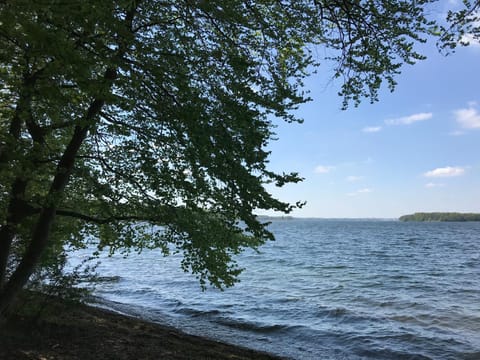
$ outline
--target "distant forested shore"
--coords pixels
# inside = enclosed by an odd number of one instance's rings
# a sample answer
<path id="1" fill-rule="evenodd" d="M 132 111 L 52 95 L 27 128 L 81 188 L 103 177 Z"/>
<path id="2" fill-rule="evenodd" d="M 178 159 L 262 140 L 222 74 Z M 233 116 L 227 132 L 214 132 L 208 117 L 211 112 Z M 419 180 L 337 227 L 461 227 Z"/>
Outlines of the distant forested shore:
<path id="1" fill-rule="evenodd" d="M 425 213 L 421 212 L 402 216 L 398 219 L 401 221 L 457 221 L 461 222 L 470 221 L 480 221 L 480 213 L 467 213 L 445 212 L 439 212 Z"/>

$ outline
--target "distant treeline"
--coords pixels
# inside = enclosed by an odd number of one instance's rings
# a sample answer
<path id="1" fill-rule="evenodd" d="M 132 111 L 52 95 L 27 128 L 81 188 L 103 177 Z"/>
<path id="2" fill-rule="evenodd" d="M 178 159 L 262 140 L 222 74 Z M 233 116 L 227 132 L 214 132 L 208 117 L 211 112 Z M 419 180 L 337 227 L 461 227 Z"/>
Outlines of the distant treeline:
<path id="1" fill-rule="evenodd" d="M 480 214 L 476 213 L 467 213 L 445 212 L 434 212 L 430 213 L 413 213 L 415 214 L 401 216 L 399 219 L 401 221 L 457 221 L 461 222 L 468 221 L 480 221 Z"/>
<path id="2" fill-rule="evenodd" d="M 291 216 L 274 216 L 260 215 L 259 214 L 258 219 L 266 221 L 271 220 L 292 220 L 295 218 Z"/>

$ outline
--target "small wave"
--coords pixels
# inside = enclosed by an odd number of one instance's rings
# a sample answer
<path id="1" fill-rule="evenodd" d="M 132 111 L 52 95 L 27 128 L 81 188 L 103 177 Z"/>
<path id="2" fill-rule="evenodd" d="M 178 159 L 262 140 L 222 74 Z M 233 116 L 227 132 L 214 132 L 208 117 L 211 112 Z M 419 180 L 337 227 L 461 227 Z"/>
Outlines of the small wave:
<path id="1" fill-rule="evenodd" d="M 428 326 L 430 322 L 422 319 L 418 317 L 411 315 L 396 315 L 388 317 L 388 319 L 399 323 L 406 324 L 413 324 L 422 326 L 426 327 Z"/>
<path id="2" fill-rule="evenodd" d="M 462 263 L 462 267 L 467 268 L 475 268 L 479 266 L 480 264 L 480 257 L 475 257 L 477 258 L 472 258 L 467 261 L 463 264 Z"/>
<path id="3" fill-rule="evenodd" d="M 94 282 L 101 283 L 112 283 L 119 282 L 122 278 L 119 276 L 100 276 L 95 278 Z"/>
<path id="4" fill-rule="evenodd" d="M 341 335 L 349 350 L 362 358 L 375 359 L 395 359 L 416 360 L 439 359 L 462 359 L 465 357 L 459 357 L 460 354 L 468 354 L 464 351 L 463 344 L 451 338 L 443 339 L 436 337 L 423 336 L 417 333 L 394 333 L 386 334 L 382 333 L 363 335 L 358 335 L 358 333 L 345 333 Z"/>
<path id="5" fill-rule="evenodd" d="M 326 318 L 345 319 L 354 320 L 354 319 L 359 316 L 355 316 L 353 312 L 343 307 L 331 308 L 324 308 L 322 307 L 317 313 L 317 317 L 322 318 Z"/>
<path id="6" fill-rule="evenodd" d="M 346 265 L 330 265 L 328 266 L 322 266 L 321 269 L 324 270 L 332 270 L 343 269 L 347 269 L 350 267 Z"/>
<path id="7" fill-rule="evenodd" d="M 432 358 L 421 354 L 401 351 L 397 351 L 390 349 L 364 349 L 360 348 L 355 351 L 361 358 L 384 359 L 412 360 L 432 360 Z"/>
<path id="8" fill-rule="evenodd" d="M 476 360 L 480 359 L 480 351 L 476 352 L 470 352 L 462 354 L 463 356 L 460 358 L 467 360 Z"/>
<path id="9" fill-rule="evenodd" d="M 215 309 L 211 310 L 202 310 L 186 307 L 182 307 L 175 310 L 173 311 L 176 313 L 187 315 L 193 317 L 202 317 L 202 316 L 206 317 L 213 316 L 217 316 L 223 313 L 223 314 L 226 313 Z"/>
<path id="10" fill-rule="evenodd" d="M 333 316 L 336 317 L 342 317 L 349 313 L 349 312 L 346 308 L 340 307 L 339 307 L 332 310 L 328 311 L 328 314 Z"/>
<path id="11" fill-rule="evenodd" d="M 297 327 L 295 326 L 284 325 L 278 324 L 266 324 L 244 320 L 229 318 L 219 318 L 215 320 L 218 324 L 226 326 L 231 328 L 259 333 L 269 333 L 290 330 Z"/>
<path id="12" fill-rule="evenodd" d="M 412 278 L 408 275 L 404 274 L 391 274 L 393 275 L 388 275 L 389 278 L 393 280 L 404 280 Z"/>
<path id="13" fill-rule="evenodd" d="M 273 300 L 277 303 L 287 303 L 298 302 L 304 300 L 304 297 L 296 296 L 289 296 L 291 297 L 286 297 L 280 298 Z"/>

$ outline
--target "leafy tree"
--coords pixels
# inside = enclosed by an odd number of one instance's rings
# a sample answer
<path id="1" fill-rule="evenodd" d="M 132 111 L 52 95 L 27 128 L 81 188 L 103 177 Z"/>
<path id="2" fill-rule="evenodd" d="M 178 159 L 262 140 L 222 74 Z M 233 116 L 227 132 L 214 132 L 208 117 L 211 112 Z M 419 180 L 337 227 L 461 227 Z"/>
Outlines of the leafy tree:
<path id="1" fill-rule="evenodd" d="M 98 248 L 112 252 L 159 248 L 167 255 L 170 251 L 183 252 L 182 268 L 197 275 L 202 285 L 232 286 L 240 270 L 231 257 L 246 247 L 257 247 L 273 236 L 253 212 L 258 209 L 270 209 L 287 213 L 300 204 L 289 204 L 275 199 L 264 189 L 266 184 L 282 185 L 302 180 L 296 173 L 277 174 L 268 169 L 267 143 L 274 138 L 273 120 L 300 121 L 291 112 L 308 99 L 302 88 L 304 76 L 320 64 L 315 54 L 319 46 L 327 50 L 336 66 L 332 75 L 344 81 L 340 92 L 346 105 L 366 97 L 374 101 L 384 80 L 392 90 L 402 63 L 413 63 L 423 57 L 412 48 L 433 25 L 423 15 L 429 0 L 312 1 L 308 0 L 209 1 L 203 0 L 41 0 L 7 0 L 0 2 L 0 315 L 4 312 L 38 266 L 70 247 L 85 247 L 85 239 L 98 238 Z"/>
<path id="2" fill-rule="evenodd" d="M 464 0 L 462 9 L 456 10 L 450 10 L 447 14 L 447 25 L 439 27 L 439 31 L 438 35 L 440 36 L 439 42 L 440 48 L 447 51 L 447 53 L 453 51 L 458 45 L 467 46 L 473 42 L 480 43 L 480 1 L 478 0 L 474 1 Z"/>

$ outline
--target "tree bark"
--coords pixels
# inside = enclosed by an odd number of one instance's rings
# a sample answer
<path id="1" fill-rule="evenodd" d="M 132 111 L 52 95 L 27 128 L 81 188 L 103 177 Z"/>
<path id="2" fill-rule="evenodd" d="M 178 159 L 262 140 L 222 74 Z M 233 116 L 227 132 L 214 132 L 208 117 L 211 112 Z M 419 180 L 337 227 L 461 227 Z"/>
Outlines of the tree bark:
<path id="1" fill-rule="evenodd" d="M 22 209 L 22 198 L 26 188 L 27 182 L 18 178 L 13 182 L 11 193 L 12 195 L 7 212 L 7 219 L 6 223 L 0 227 L 0 291 L 2 290 L 5 283 L 7 262 L 10 252 L 11 245 L 15 235 L 15 227 L 25 215 Z"/>
<path id="2" fill-rule="evenodd" d="M 15 228 L 24 216 L 22 208 L 23 203 L 23 199 L 28 181 L 18 176 L 13 182 L 10 194 L 10 199 L 7 210 L 6 223 L 0 227 L 0 293 L 5 285 L 6 273 L 6 268 L 10 252 L 11 245 L 15 236 Z M 36 74 L 35 76 L 25 76 L 23 82 L 19 98 L 9 129 L 9 134 L 12 138 L 14 142 L 13 146 L 9 149 L 6 145 L 0 148 L 0 169 L 6 163 L 8 163 L 8 157 L 9 153 L 15 152 L 16 143 L 20 137 L 22 127 L 31 115 L 30 111 L 33 91 L 37 78 Z"/>
<path id="3" fill-rule="evenodd" d="M 89 131 L 90 123 L 100 111 L 105 101 L 97 99 L 93 101 L 88 110 L 86 118 L 87 125 L 82 127 L 77 126 L 71 139 L 57 167 L 56 173 L 49 191 L 48 197 L 53 200 L 49 206 L 45 206 L 41 211 L 33 232 L 32 237 L 19 265 L 8 281 L 0 291 L 0 318 L 5 317 L 8 309 L 16 297 L 25 285 L 38 264 L 42 254 L 48 245 L 49 237 L 52 225 L 55 219 L 58 202 L 57 196 L 61 196 L 63 191 L 69 180 L 70 175 L 73 169 L 76 156 Z"/>

